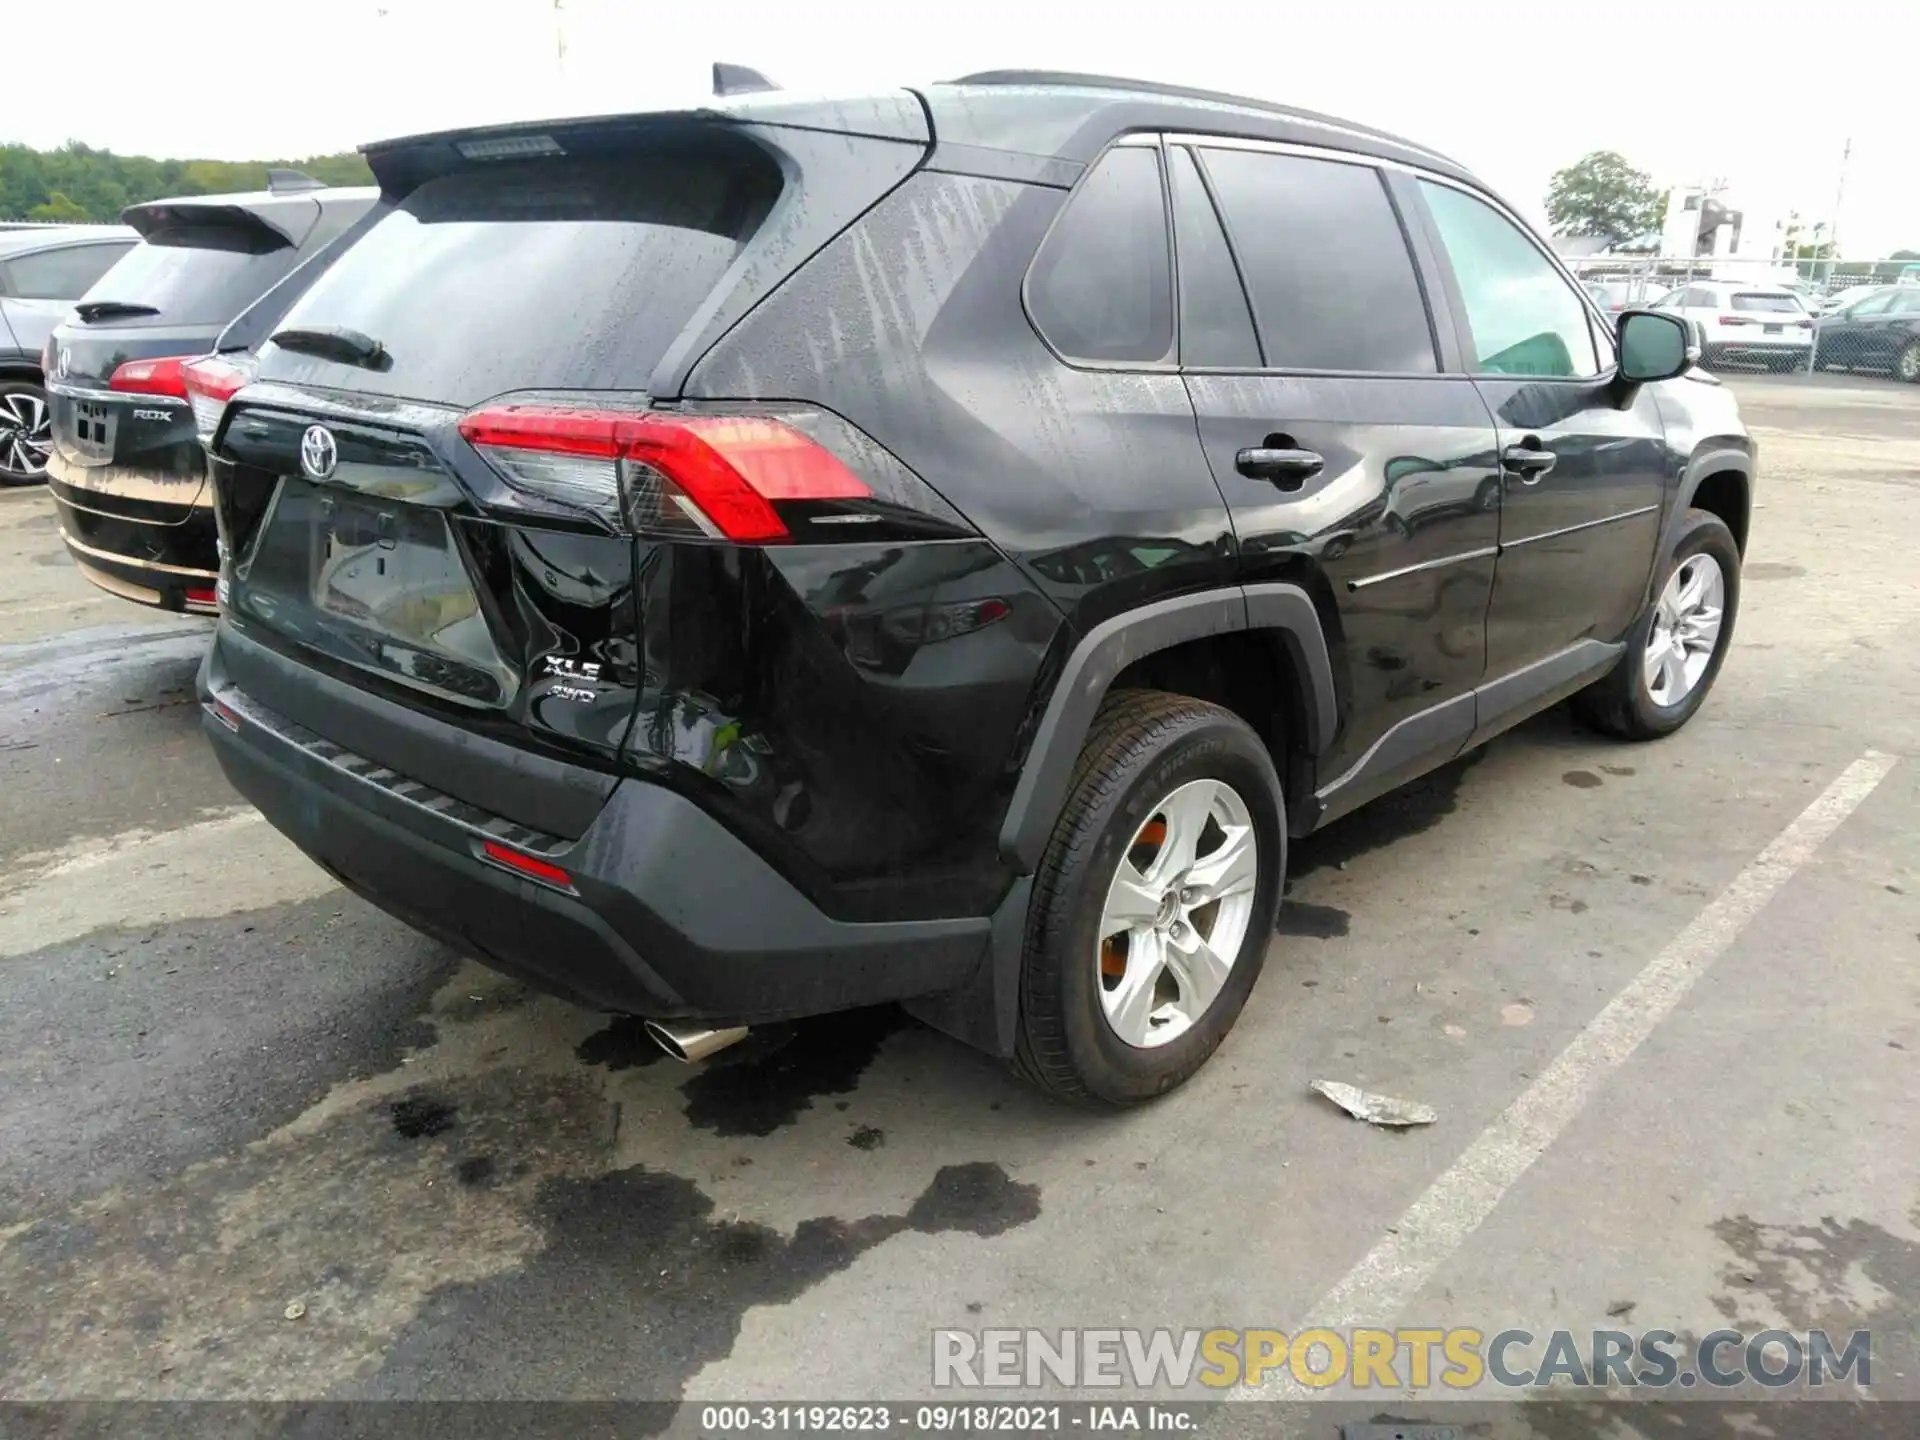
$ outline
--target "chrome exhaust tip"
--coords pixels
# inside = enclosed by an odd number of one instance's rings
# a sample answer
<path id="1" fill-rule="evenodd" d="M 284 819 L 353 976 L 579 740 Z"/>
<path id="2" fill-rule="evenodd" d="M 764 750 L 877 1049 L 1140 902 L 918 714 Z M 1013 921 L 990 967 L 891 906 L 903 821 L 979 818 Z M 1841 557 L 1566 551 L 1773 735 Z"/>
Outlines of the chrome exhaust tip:
<path id="1" fill-rule="evenodd" d="M 684 1063 L 700 1062 L 746 1038 L 750 1032 L 748 1026 L 714 1029 L 648 1020 L 644 1022 L 645 1031 L 669 1056 Z"/>

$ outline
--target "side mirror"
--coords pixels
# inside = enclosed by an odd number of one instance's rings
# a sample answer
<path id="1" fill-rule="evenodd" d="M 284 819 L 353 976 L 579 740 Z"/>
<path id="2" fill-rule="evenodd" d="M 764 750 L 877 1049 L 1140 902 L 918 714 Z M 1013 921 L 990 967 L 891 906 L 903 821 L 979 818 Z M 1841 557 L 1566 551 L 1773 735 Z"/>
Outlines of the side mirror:
<path id="1" fill-rule="evenodd" d="M 1647 310 L 1630 310 L 1621 315 L 1618 328 L 1621 379 L 1629 383 L 1650 383 L 1677 377 L 1699 360 L 1701 351 L 1693 328 L 1687 320 L 1677 315 Z"/>

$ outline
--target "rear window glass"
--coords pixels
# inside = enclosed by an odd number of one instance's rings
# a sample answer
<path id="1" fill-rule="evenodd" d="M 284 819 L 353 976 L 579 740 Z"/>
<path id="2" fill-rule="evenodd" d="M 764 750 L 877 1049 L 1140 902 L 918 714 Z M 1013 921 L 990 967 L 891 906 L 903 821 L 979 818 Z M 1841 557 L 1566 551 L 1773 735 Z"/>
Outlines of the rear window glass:
<path id="1" fill-rule="evenodd" d="M 146 323 L 214 324 L 226 322 L 286 274 L 299 252 L 283 239 L 260 229 L 219 226 L 185 226 L 156 230 L 132 249 L 89 289 L 84 299 L 151 306 L 161 313 Z M 108 323 L 123 325 L 131 322 L 117 318 Z"/>
<path id="2" fill-rule="evenodd" d="M 469 405 L 510 390 L 540 388 L 643 389 L 654 368 L 767 214 L 780 191 L 780 172 L 762 151 L 716 145 L 592 160 L 548 160 L 487 166 L 428 180 L 364 233 L 286 314 L 279 328 L 345 327 L 382 344 L 391 363 L 376 371 L 267 346 L 262 373 L 285 379 L 415 399 Z"/>
<path id="3" fill-rule="evenodd" d="M 1736 311 L 1760 311 L 1774 313 L 1800 313 L 1801 307 L 1796 299 L 1789 294 L 1743 293 L 1732 296 L 1732 308 Z"/>

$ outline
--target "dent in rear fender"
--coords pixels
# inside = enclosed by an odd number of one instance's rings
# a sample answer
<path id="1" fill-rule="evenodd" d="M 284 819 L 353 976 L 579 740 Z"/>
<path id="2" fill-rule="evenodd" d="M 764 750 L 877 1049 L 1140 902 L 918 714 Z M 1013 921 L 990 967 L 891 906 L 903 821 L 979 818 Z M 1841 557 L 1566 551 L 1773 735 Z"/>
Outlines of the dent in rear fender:
<path id="1" fill-rule="evenodd" d="M 625 754 L 630 765 L 688 795 L 775 865 L 824 912 L 842 920 L 874 921 L 986 915 L 1009 883 L 995 839 L 1014 781 L 1014 756 L 1037 673 L 1063 621 L 1016 567 L 983 540 L 782 546 L 753 551 L 714 546 L 641 544 L 635 582 L 644 678 Z"/>
<path id="2" fill-rule="evenodd" d="M 1231 587 L 1162 600 L 1116 616 L 1089 632 L 1066 657 L 1038 723 L 1000 832 L 1000 852 L 1017 873 L 1030 873 L 1036 866 L 1066 799 L 1072 773 L 1095 717 L 1114 679 L 1138 659 L 1176 645 L 1253 627 L 1273 632 L 1287 647 L 1311 693 L 1305 706 L 1308 750 L 1317 754 L 1332 736 L 1337 716 L 1331 667 L 1318 614 L 1308 594 L 1292 585 L 1268 584 L 1246 589 Z"/>

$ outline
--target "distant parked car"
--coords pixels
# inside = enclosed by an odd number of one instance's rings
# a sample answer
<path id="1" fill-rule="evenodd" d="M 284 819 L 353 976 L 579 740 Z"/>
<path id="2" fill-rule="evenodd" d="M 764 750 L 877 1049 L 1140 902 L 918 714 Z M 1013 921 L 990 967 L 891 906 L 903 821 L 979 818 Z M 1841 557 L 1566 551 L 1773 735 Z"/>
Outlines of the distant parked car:
<path id="1" fill-rule="evenodd" d="M 1622 278 L 1605 280 L 1589 280 L 1582 283 L 1602 309 L 1610 313 L 1617 313 L 1627 309 L 1648 307 L 1666 288 L 1661 281 L 1635 278 Z"/>
<path id="2" fill-rule="evenodd" d="M 50 443 L 50 417 L 42 369 L 42 352 L 55 326 L 95 281 L 128 251 L 139 237 L 127 226 L 34 226 L 0 230 L 0 485 L 32 484 L 43 480 Z"/>
<path id="3" fill-rule="evenodd" d="M 52 450 L 45 463 L 63 540 L 85 577 L 110 593 L 156 607 L 212 613 L 217 609 L 218 534 L 206 482 L 205 458 L 184 380 L 183 363 L 210 350 L 227 324 L 368 212 L 378 197 L 376 189 L 331 189 L 295 172 L 274 171 L 267 192 L 159 200 L 131 207 L 122 215 L 140 241 L 91 288 L 53 333 L 49 383 Z"/>
<path id="4" fill-rule="evenodd" d="M 1820 318 L 1816 323 L 1816 361 L 1820 369 L 1888 369 L 1905 382 L 1920 383 L 1920 286 L 1897 285 L 1879 288 L 1840 311 Z"/>
<path id="5" fill-rule="evenodd" d="M 1703 340 L 1702 363 L 1710 367 L 1733 362 L 1753 363 L 1775 371 L 1806 367 L 1812 343 L 1813 321 L 1796 294 L 1784 287 L 1696 280 L 1660 299 L 1657 309 L 1678 313 L 1699 325 Z"/>
<path id="6" fill-rule="evenodd" d="M 1836 313 L 1888 287 L 1880 284 L 1850 286 L 1821 298 L 1815 308 L 1816 314 L 1825 315 Z"/>

